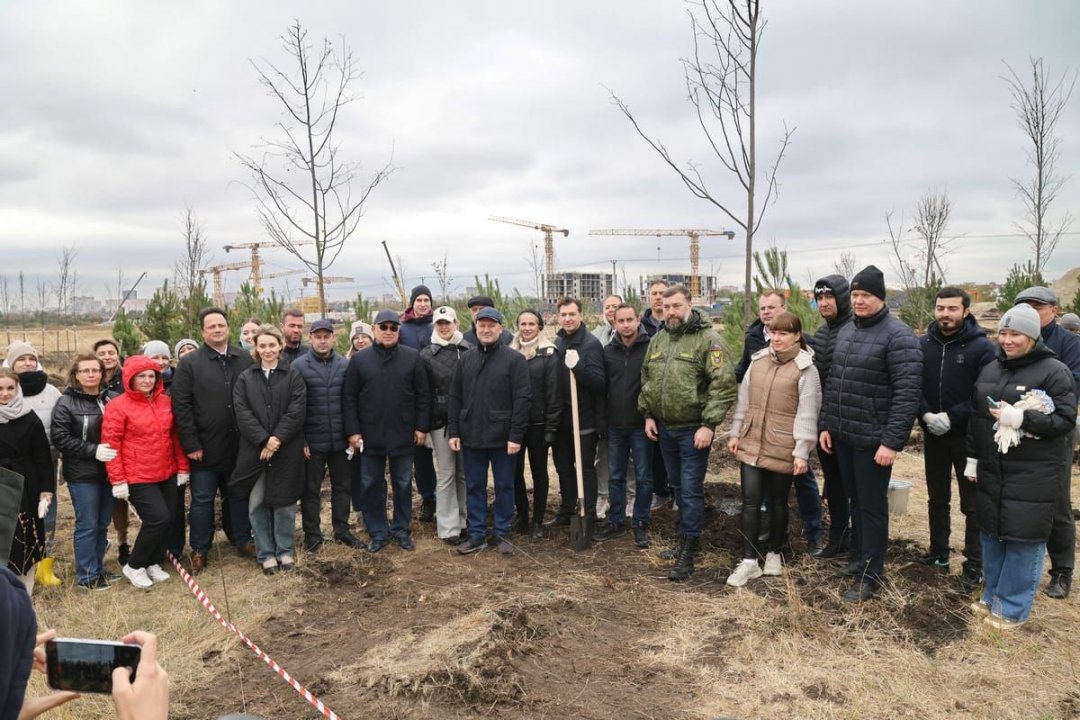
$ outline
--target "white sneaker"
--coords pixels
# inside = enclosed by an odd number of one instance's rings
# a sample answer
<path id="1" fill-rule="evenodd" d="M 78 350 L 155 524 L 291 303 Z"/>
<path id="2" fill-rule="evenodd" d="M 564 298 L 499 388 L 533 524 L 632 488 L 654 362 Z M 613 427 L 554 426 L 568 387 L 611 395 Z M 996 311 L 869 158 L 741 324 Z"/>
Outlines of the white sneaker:
<path id="1" fill-rule="evenodd" d="M 762 576 L 762 571 L 756 560 L 752 559 L 744 559 L 727 578 L 726 584 L 735 587 L 742 587 L 750 580 L 758 578 Z"/>
<path id="2" fill-rule="evenodd" d="M 604 496 L 599 496 L 596 503 L 596 516 L 600 519 L 606 518 L 610 506 L 608 497 Z"/>
<path id="3" fill-rule="evenodd" d="M 165 572 L 159 565 L 156 564 L 146 567 L 146 573 L 151 580 L 155 583 L 158 583 L 166 581 L 171 577 L 167 572 Z"/>
<path id="4" fill-rule="evenodd" d="M 666 503 L 666 499 L 659 495 L 654 494 L 652 500 L 651 504 L 650 509 L 653 512 L 657 511 L 664 507 Z"/>
<path id="5" fill-rule="evenodd" d="M 153 582 L 148 575 L 146 569 L 136 569 L 132 568 L 128 565 L 124 565 L 122 569 L 124 576 L 128 578 L 132 585 L 140 589 L 148 589 L 153 586 Z"/>
<path id="6" fill-rule="evenodd" d="M 781 555 L 777 553 L 769 552 L 766 557 L 762 574 L 766 576 L 781 576 L 783 567 Z"/>

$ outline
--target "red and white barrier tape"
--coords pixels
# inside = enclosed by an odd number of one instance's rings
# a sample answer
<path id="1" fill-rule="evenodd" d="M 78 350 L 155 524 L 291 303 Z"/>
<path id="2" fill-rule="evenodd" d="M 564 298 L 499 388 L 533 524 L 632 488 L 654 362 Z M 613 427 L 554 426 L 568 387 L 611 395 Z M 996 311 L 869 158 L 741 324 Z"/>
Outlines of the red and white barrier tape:
<path id="1" fill-rule="evenodd" d="M 237 635 L 252 651 L 257 657 L 261 659 L 280 677 L 324 716 L 330 720 L 340 720 L 342 719 L 301 684 L 232 623 L 224 619 L 206 594 L 187 571 L 183 567 L 176 557 L 169 553 L 168 557 L 179 574 L 201 605 L 227 630 Z"/>

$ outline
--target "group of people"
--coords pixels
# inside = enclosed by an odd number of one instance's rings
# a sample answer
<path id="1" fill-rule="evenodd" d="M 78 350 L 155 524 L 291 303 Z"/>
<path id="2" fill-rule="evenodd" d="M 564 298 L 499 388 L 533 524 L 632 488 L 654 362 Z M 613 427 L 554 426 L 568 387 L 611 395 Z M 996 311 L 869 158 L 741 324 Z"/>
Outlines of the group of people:
<path id="1" fill-rule="evenodd" d="M 888 536 L 888 489 L 892 466 L 917 420 L 924 430 L 931 539 L 926 564 L 948 570 L 952 474 L 956 473 L 966 525 L 961 583 L 967 591 L 985 585 L 984 604 L 997 623 L 1026 621 L 1041 572 L 1041 551 L 1048 541 L 1052 565 L 1048 596 L 1065 598 L 1071 586 L 1075 537 L 1068 482 L 1075 428 L 1080 339 L 1055 321 L 1057 299 L 1048 288 L 1029 288 L 1002 318 L 997 348 L 971 316 L 966 292 L 946 287 L 937 294 L 934 321 L 921 339 L 888 311 L 882 271 L 871 265 L 849 279 L 830 274 L 816 282 L 813 295 L 824 324 L 810 336 L 780 290 L 764 290 L 738 362 L 683 287 L 653 282 L 644 314 L 615 295 L 604 300 L 604 322 L 590 333 L 578 299 L 559 299 L 553 337 L 540 311 L 524 310 L 510 323 L 485 295 L 468 299 L 471 329 L 464 333 L 453 307 L 435 307 L 428 287 L 416 286 L 404 313 L 382 309 L 371 324 L 353 323 L 348 357 L 335 352 L 332 322 L 319 319 L 306 328 L 301 312 L 288 310 L 277 327 L 252 318 L 241 326 L 240 346 L 232 346 L 227 312 L 211 306 L 200 313 L 202 343 L 184 339 L 173 348 L 156 340 L 122 362 L 115 344 L 105 339 L 72 363 L 63 395 L 49 387 L 32 346 L 14 343 L 0 372 L 0 465 L 26 478 L 10 565 L 31 588 L 36 568 L 52 579 L 47 518 L 54 517 L 55 459 L 60 455 L 75 511 L 76 580 L 82 588 L 106 588 L 112 579 L 103 564 L 108 524 L 116 526 L 123 574 L 140 589 L 167 580 L 165 552 L 180 556 L 187 540 L 192 573 L 205 569 L 214 535 L 214 498 L 221 496 L 223 531 L 240 554 L 255 559 L 266 575 L 294 570 L 297 505 L 305 549 L 315 552 L 325 540 L 320 523 L 322 484 L 329 475 L 333 540 L 375 553 L 391 542 L 412 551 L 412 486 L 420 497 L 420 520 L 434 522 L 437 536 L 465 556 L 492 545 L 505 555 L 514 552 L 514 531 L 536 543 L 579 515 L 597 543 L 632 534 L 636 547 L 649 548 L 651 514 L 669 498 L 679 514 L 677 546 L 665 552 L 673 581 L 692 575 L 705 517 L 704 476 L 716 429 L 735 406 L 726 448 L 741 464 L 743 558 L 726 580 L 732 587 L 782 572 L 789 553 L 788 496 L 794 487 L 808 552 L 813 558 L 848 560 L 836 573 L 852 580 L 844 599 L 867 600 L 882 588 Z M 549 450 L 559 482 L 559 504 L 549 518 Z M 133 547 L 126 542 L 128 502 L 142 521 Z M 360 510 L 368 539 L 362 542 L 350 529 L 351 510 Z M 823 474 L 828 527 L 813 465 L 815 453 Z M 493 478 L 492 528 L 488 528 L 488 474 Z"/>

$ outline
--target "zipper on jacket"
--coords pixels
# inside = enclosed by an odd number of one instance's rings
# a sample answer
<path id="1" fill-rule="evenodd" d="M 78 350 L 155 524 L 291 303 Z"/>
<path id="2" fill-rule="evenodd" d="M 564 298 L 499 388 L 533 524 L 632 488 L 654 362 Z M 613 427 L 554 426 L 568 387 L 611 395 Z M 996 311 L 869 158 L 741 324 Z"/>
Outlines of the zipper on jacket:
<path id="1" fill-rule="evenodd" d="M 82 419 L 82 440 L 85 444 L 87 442 L 88 432 L 88 424 L 89 420 L 88 416 L 84 415 Z"/>

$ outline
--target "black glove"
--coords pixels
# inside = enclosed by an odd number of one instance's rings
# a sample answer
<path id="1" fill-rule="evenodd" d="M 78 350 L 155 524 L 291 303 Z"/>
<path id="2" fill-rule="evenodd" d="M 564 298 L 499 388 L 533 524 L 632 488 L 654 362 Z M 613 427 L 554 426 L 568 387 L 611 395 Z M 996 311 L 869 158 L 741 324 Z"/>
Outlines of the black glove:
<path id="1" fill-rule="evenodd" d="M 556 433 L 553 431 L 546 431 L 544 437 L 544 443 L 550 446 L 554 445 L 556 438 Z"/>

